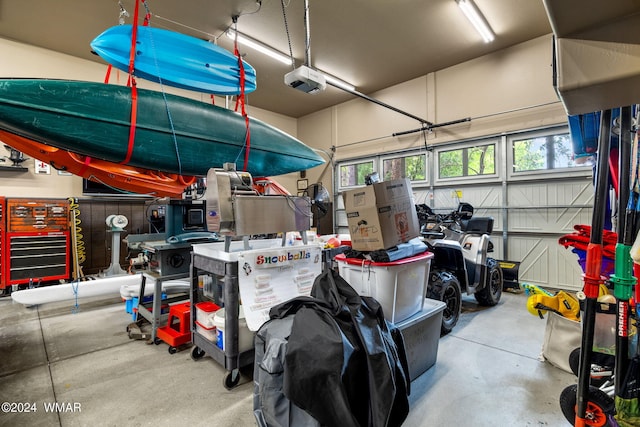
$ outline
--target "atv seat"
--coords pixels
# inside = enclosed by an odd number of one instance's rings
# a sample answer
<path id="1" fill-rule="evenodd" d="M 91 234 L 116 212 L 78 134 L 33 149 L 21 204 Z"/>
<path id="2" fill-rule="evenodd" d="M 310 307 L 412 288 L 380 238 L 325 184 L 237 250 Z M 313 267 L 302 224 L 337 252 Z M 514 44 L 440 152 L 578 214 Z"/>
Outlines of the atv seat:
<path id="1" fill-rule="evenodd" d="M 491 217 L 473 217 L 463 223 L 463 231 L 469 233 L 489 234 L 492 232 L 493 228 L 494 219 Z"/>

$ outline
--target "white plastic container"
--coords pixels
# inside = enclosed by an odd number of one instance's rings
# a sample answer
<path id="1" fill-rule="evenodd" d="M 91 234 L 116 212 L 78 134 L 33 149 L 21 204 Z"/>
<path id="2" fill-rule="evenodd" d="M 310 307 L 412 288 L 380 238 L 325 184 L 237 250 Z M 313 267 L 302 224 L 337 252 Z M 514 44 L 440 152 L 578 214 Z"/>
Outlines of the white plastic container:
<path id="1" fill-rule="evenodd" d="M 217 341 L 217 327 L 213 326 L 208 327 L 203 325 L 198 321 L 196 321 L 196 329 L 198 333 L 210 341 L 214 343 L 218 342 Z"/>
<path id="2" fill-rule="evenodd" d="M 254 333 L 248 329 L 247 323 L 244 314 L 243 307 L 239 306 L 239 316 L 238 351 L 241 352 L 247 351 L 254 347 Z M 213 322 L 216 329 L 217 339 L 217 346 L 224 351 L 225 341 L 224 343 L 225 325 L 225 309 L 223 308 L 215 313 Z"/>
<path id="3" fill-rule="evenodd" d="M 339 273 L 354 289 L 360 295 L 373 297 L 381 304 L 386 319 L 394 323 L 400 322 L 414 315 L 422 310 L 426 296 L 431 260 L 434 256 L 429 252 L 391 262 L 373 262 L 361 259 L 347 258 L 341 253 L 334 258 L 338 265 Z"/>
<path id="4" fill-rule="evenodd" d="M 209 301 L 206 301 L 195 304 L 196 310 L 196 320 L 199 324 L 205 328 L 211 328 L 214 326 L 213 319 L 215 312 L 221 308 L 214 303 Z"/>

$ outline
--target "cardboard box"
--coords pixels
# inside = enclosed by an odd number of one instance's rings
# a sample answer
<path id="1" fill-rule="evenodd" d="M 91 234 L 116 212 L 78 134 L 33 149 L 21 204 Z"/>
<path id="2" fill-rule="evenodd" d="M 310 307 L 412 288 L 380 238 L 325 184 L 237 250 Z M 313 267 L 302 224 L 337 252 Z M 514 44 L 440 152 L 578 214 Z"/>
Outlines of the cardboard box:
<path id="1" fill-rule="evenodd" d="M 409 179 L 385 181 L 361 188 L 343 192 L 343 197 L 353 250 L 365 251 L 384 250 L 408 241 L 413 238 L 419 236 L 419 224 L 416 211 Z"/>

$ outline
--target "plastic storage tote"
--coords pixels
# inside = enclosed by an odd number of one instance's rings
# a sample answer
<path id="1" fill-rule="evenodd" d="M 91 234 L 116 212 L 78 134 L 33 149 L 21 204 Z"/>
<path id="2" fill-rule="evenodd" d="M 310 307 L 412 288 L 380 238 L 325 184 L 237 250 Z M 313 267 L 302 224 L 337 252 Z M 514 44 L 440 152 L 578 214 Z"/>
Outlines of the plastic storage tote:
<path id="1" fill-rule="evenodd" d="M 423 307 L 426 294 L 431 261 L 433 254 L 427 251 L 423 253 L 391 262 L 374 262 L 362 259 L 348 258 L 342 254 L 336 255 L 335 260 L 338 265 L 339 273 L 360 295 L 373 297 L 381 304 L 386 319 L 394 323 L 404 320 L 421 311 Z"/>

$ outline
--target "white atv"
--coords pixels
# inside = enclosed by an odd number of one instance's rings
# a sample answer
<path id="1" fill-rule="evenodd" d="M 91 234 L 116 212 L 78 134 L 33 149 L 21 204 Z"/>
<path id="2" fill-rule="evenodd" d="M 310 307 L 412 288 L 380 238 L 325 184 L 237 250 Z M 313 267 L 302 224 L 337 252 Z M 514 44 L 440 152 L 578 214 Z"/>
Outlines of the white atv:
<path id="1" fill-rule="evenodd" d="M 416 205 L 423 239 L 433 253 L 427 296 L 446 303 L 441 328 L 441 336 L 449 333 L 457 323 L 461 312 L 463 290 L 468 295 L 473 294 L 480 305 L 493 306 L 500 302 L 503 286 L 503 274 L 498 261 L 486 255 L 494 249 L 489 237 L 493 227 L 493 217 L 473 217 L 473 207 L 467 203 L 460 203 L 457 210 L 445 215 L 435 214 L 427 205 Z"/>

